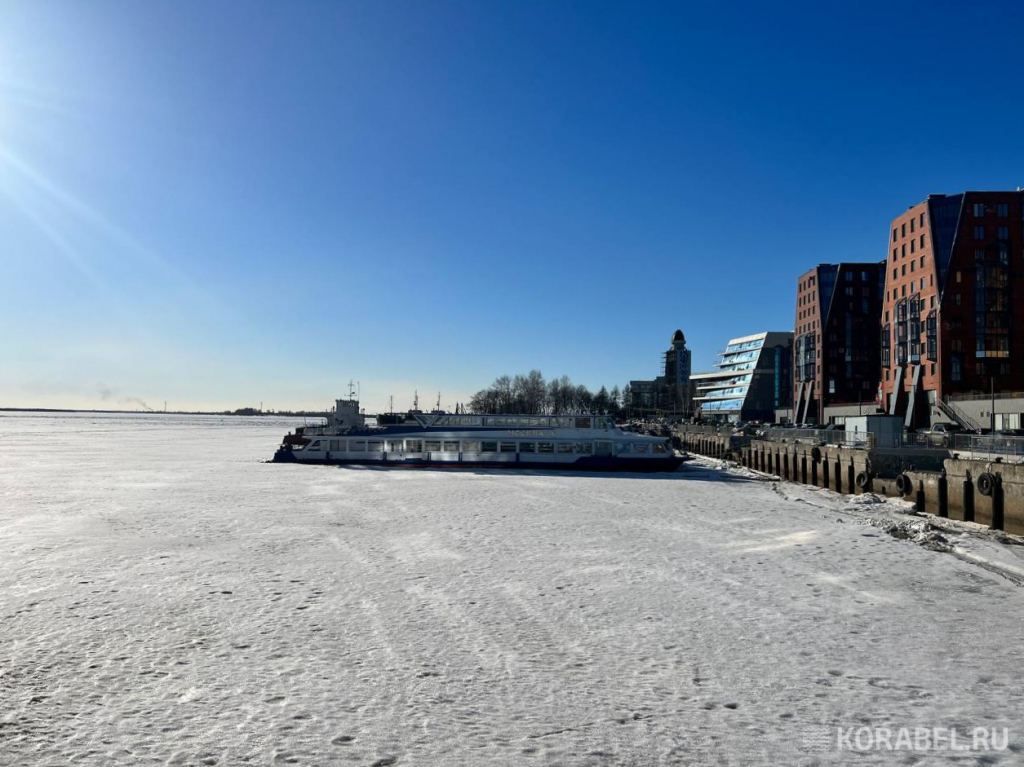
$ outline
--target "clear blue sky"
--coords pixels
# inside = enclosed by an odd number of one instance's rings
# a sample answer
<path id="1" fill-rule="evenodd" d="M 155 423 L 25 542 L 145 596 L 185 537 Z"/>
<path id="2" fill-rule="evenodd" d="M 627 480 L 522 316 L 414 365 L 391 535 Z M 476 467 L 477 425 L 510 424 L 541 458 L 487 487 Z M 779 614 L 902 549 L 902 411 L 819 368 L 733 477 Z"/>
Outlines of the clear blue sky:
<path id="1" fill-rule="evenodd" d="M 366 408 L 408 407 L 417 388 L 424 403 L 451 407 L 502 374 L 539 370 L 596 388 L 654 376 L 675 328 L 686 333 L 697 370 L 709 370 L 728 337 L 792 328 L 797 276 L 818 263 L 884 259 L 889 220 L 931 193 L 1024 187 L 1021 80 L 1024 63 L 1024 4 L 1017 2 L 804 3 L 448 2 L 70 1 L 0 2 L 0 406 L 128 407 L 141 400 L 156 408 L 323 407 L 356 379 Z"/>

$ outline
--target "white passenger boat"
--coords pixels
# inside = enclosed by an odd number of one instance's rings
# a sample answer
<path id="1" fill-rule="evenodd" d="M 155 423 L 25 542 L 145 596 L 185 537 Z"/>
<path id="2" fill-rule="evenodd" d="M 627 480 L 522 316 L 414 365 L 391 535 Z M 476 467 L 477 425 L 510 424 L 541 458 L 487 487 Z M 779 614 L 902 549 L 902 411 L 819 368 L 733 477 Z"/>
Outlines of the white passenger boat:
<path id="1" fill-rule="evenodd" d="M 636 434 L 618 429 L 610 417 L 599 415 L 481 415 L 410 412 L 400 423 L 368 426 L 356 399 L 336 400 L 336 408 L 323 425 L 299 427 L 284 438 L 272 461 L 338 465 L 367 465 L 414 468 L 419 467 L 649 472 L 675 471 L 686 458 L 674 450 L 669 439 Z"/>

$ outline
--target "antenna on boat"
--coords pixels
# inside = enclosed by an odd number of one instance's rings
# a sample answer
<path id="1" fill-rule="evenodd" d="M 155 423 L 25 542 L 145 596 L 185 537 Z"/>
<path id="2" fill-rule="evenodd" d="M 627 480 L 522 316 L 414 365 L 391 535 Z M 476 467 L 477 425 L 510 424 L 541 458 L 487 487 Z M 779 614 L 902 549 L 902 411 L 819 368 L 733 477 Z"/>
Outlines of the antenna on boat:
<path id="1" fill-rule="evenodd" d="M 441 410 L 441 392 L 439 392 L 438 395 L 437 403 L 435 408 L 436 412 Z"/>
<path id="2" fill-rule="evenodd" d="M 393 405 L 393 396 L 392 394 L 389 398 L 389 413 L 393 413 L 394 412 Z"/>
<path id="3" fill-rule="evenodd" d="M 414 396 L 413 411 L 418 410 L 418 390 L 414 390 Z"/>

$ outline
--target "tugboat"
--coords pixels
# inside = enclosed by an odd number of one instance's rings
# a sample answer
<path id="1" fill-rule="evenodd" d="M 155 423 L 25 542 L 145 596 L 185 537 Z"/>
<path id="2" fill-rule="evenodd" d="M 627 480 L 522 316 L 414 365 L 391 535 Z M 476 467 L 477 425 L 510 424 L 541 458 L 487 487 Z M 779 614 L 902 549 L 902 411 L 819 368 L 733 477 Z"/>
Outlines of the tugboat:
<path id="1" fill-rule="evenodd" d="M 689 457 L 674 450 L 670 439 L 629 433 L 616 427 L 610 417 L 601 415 L 488 415 L 410 412 L 398 423 L 368 425 L 357 400 L 350 395 L 348 399 L 338 399 L 325 424 L 301 427 L 285 436 L 272 462 L 332 465 L 366 465 L 402 468 L 529 469 L 616 472 L 673 472 Z"/>

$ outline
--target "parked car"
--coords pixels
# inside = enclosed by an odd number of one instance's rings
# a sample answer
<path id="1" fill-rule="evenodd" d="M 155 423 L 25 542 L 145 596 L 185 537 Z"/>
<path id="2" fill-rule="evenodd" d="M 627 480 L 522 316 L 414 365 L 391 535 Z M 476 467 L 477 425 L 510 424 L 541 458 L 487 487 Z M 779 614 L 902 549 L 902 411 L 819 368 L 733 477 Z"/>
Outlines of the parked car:
<path id="1" fill-rule="evenodd" d="M 964 431 L 960 424 L 951 422 L 940 422 L 934 424 L 929 428 L 918 430 L 918 433 L 923 434 L 949 435 L 957 433 L 961 433 Z"/>
<path id="2" fill-rule="evenodd" d="M 959 424 L 950 422 L 941 422 L 933 424 L 930 428 L 919 429 L 917 433 L 923 436 L 927 444 L 932 446 L 947 447 L 951 446 L 954 435 L 966 433 L 965 431 Z"/>

